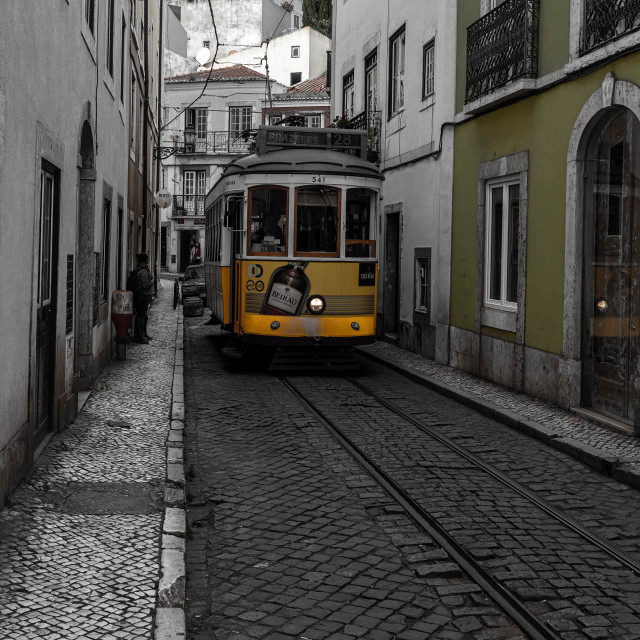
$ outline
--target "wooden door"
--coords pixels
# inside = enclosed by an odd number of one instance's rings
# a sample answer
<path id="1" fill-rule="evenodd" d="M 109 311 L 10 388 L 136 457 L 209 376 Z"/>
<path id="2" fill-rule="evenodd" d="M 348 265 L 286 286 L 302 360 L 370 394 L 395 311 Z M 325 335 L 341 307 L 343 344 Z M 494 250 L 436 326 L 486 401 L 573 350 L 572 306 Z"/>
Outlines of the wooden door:
<path id="1" fill-rule="evenodd" d="M 598 140 L 596 162 L 592 163 L 594 170 L 591 228 L 586 230 L 590 239 L 590 263 L 586 281 L 590 290 L 586 291 L 585 304 L 589 337 L 585 362 L 589 362 L 586 393 L 594 410 L 623 420 L 634 421 L 634 383 L 638 367 L 638 331 L 640 327 L 640 205 L 636 191 L 639 186 L 636 174 L 639 166 L 638 157 L 638 121 L 630 111 L 624 109 L 603 127 Z"/>

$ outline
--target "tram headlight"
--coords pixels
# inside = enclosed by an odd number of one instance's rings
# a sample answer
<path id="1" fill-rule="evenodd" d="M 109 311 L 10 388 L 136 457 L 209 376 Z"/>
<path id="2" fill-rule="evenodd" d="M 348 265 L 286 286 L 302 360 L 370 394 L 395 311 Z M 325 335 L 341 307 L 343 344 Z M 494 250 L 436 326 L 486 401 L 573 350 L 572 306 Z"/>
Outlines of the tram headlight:
<path id="1" fill-rule="evenodd" d="M 307 307 L 309 311 L 313 314 L 318 314 L 322 313 L 325 309 L 326 303 L 323 297 L 318 295 L 310 297 L 307 303 Z"/>

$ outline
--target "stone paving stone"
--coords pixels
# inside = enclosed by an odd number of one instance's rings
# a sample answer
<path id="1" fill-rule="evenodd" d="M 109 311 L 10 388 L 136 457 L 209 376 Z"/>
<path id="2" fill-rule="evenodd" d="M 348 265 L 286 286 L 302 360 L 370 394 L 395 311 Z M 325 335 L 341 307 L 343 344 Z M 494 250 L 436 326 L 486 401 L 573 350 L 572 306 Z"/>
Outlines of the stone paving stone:
<path id="1" fill-rule="evenodd" d="M 30 472 L 11 497 L 7 508 L 0 511 L 0 636 L 3 640 L 48 639 L 145 640 L 151 637 L 158 576 L 162 505 L 166 467 L 165 441 L 169 427 L 177 313 L 170 308 L 168 290 L 162 287 L 150 310 L 150 326 L 155 339 L 148 345 L 128 344 L 126 361 L 111 361 L 97 379 L 81 412 L 67 431 L 54 435 Z M 134 513 L 125 513 L 116 499 L 100 509 L 100 514 L 86 512 L 101 493 L 107 497 L 112 488 L 139 485 L 150 488 L 146 505 L 130 507 Z M 86 503 L 75 500 L 85 492 L 94 496 Z M 127 422 L 127 429 L 112 425 Z"/>

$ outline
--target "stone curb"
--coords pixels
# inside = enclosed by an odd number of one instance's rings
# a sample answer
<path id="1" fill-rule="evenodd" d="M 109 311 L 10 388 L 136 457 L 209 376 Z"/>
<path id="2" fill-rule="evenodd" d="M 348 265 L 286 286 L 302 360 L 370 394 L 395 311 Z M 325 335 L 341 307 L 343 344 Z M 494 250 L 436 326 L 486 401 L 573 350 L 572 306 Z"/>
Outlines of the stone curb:
<path id="1" fill-rule="evenodd" d="M 155 640 L 180 640 L 186 638 L 185 598 L 186 578 L 185 552 L 186 536 L 185 483 L 183 448 L 184 414 L 184 393 L 183 378 L 184 360 L 183 317 L 177 317 L 170 426 L 165 443 L 166 451 L 166 483 L 164 496 L 165 510 L 163 522 L 160 564 L 160 577 L 158 585 L 154 635 Z"/>
<path id="2" fill-rule="evenodd" d="M 429 377 L 428 375 L 413 371 L 383 356 L 356 348 L 359 353 L 369 359 L 380 363 L 433 390 L 507 426 L 543 442 L 548 445 L 569 455 L 597 471 L 633 488 L 640 489 L 640 465 L 630 465 L 628 460 L 595 448 L 573 438 L 556 433 L 552 428 L 525 418 L 514 412 L 452 386 Z"/>

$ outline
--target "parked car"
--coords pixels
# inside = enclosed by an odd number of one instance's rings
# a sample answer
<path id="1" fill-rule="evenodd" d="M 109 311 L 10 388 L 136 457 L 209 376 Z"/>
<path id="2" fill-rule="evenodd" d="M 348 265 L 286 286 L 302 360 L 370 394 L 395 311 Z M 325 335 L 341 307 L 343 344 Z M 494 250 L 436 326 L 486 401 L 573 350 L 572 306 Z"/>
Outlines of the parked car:
<path id="1" fill-rule="evenodd" d="M 184 299 L 190 297 L 198 297 L 202 298 L 203 306 L 206 306 L 206 290 L 203 264 L 189 265 L 183 274 L 179 279 L 181 283 L 180 302 L 184 302 Z"/>

